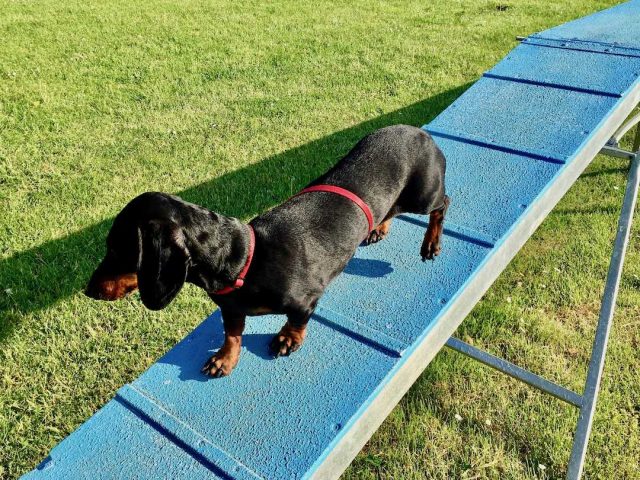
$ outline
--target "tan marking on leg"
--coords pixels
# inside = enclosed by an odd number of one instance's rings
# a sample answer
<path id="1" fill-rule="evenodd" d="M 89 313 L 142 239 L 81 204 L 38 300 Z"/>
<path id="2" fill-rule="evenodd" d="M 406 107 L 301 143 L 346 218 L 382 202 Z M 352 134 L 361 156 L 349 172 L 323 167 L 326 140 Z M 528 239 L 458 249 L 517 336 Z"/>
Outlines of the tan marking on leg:
<path id="1" fill-rule="evenodd" d="M 393 218 L 388 218 L 378 225 L 369 235 L 366 242 L 368 244 L 376 243 L 384 239 L 389 232 Z"/>
<path id="2" fill-rule="evenodd" d="M 223 309 L 222 313 L 225 332 L 225 339 L 221 348 L 206 362 L 201 371 L 206 374 L 217 378 L 229 375 L 239 362 L 242 340 L 242 335 L 245 325 L 245 315 L 228 315 Z"/>
<path id="3" fill-rule="evenodd" d="M 443 225 L 446 213 L 450 203 L 449 197 L 445 196 L 444 205 L 442 208 L 431 212 L 428 226 L 425 234 L 420 253 L 423 261 L 428 259 L 432 260 L 441 253 L 441 242 L 443 231 Z"/>
<path id="4" fill-rule="evenodd" d="M 241 348 L 241 336 L 235 336 L 225 335 L 225 339 L 223 345 L 205 364 L 201 371 L 211 376 L 218 378 L 224 376 L 228 376 L 237 365 L 239 361 Z"/>

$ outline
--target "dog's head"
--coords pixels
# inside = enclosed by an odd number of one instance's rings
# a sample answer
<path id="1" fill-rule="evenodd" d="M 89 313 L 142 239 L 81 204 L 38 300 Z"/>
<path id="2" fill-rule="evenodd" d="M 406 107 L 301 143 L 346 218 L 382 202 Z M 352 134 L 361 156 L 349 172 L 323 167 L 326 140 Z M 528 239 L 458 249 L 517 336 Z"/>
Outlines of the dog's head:
<path id="1" fill-rule="evenodd" d="M 86 295 L 94 299 L 107 300 L 117 300 L 138 288 L 142 302 L 148 309 L 159 310 L 168 305 L 177 295 L 185 283 L 190 262 L 190 257 L 182 230 L 175 220 L 175 213 L 169 209 L 157 209 L 157 202 L 152 208 L 148 208 L 147 202 L 134 200 L 117 216 L 107 238 L 107 251 L 105 257 L 94 272 L 85 291 Z M 160 199 L 160 204 L 167 204 Z"/>

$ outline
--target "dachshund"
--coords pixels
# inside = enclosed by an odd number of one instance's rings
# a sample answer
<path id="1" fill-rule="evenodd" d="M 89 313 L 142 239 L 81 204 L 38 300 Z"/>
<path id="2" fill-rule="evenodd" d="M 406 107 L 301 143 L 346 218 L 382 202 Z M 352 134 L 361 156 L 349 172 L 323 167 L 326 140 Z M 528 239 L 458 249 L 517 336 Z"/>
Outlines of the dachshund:
<path id="1" fill-rule="evenodd" d="M 90 279 L 85 294 L 94 299 L 116 300 L 139 288 L 141 302 L 151 310 L 163 309 L 174 299 L 186 281 L 204 289 L 221 310 L 225 335 L 223 346 L 205 363 L 202 372 L 213 377 L 228 376 L 239 361 L 241 342 L 246 316 L 283 313 L 288 319 L 269 345 L 275 357 L 286 356 L 299 349 L 305 339 L 307 323 L 326 287 L 345 267 L 359 245 L 379 242 L 388 234 L 394 216 L 405 213 L 430 215 L 420 252 L 421 260 L 432 259 L 440 253 L 444 219 L 450 200 L 445 194 L 445 158 L 428 133 L 416 127 L 397 125 L 380 129 L 363 138 L 341 161 L 297 195 L 245 224 L 238 219 L 225 216 L 166 193 L 148 192 L 135 197 L 116 217 L 106 239 L 107 253 Z"/>

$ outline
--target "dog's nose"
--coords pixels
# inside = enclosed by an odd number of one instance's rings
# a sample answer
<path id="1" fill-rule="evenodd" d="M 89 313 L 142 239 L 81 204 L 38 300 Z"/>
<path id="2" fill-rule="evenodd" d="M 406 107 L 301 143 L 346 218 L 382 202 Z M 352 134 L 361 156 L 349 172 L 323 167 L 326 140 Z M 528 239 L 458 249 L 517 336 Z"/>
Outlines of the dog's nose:
<path id="1" fill-rule="evenodd" d="M 89 282 L 84 291 L 84 294 L 91 299 L 100 300 L 104 299 L 104 295 L 103 290 L 99 282 L 95 282 L 92 278 Z"/>
<path id="2" fill-rule="evenodd" d="M 94 299 L 99 299 L 99 297 L 97 291 L 94 289 L 93 289 L 91 285 L 90 285 L 85 288 L 84 293 L 87 297 Z"/>

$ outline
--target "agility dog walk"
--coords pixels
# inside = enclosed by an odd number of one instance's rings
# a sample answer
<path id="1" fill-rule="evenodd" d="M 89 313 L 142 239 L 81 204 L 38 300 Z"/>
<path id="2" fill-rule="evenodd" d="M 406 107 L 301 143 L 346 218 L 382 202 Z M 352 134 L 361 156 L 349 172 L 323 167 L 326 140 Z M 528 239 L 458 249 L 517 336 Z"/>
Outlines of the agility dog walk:
<path id="1" fill-rule="evenodd" d="M 115 398 L 51 451 L 49 457 L 23 478 L 150 478 L 325 479 L 338 477 L 445 343 L 581 408 L 568 477 L 580 477 L 606 349 L 606 341 L 637 191 L 639 156 L 634 152 L 623 152 L 613 141 L 604 151 L 633 160 L 585 393 L 578 395 L 449 337 L 570 186 L 621 125 L 640 99 L 640 1 L 633 1 L 526 38 L 498 64 L 425 128 L 447 157 L 446 189 L 453 201 L 445 226 L 442 255 L 434 262 L 423 263 L 416 259 L 427 223 L 424 216 L 410 215 L 397 218 L 389 235 L 381 242 L 359 249 L 343 273 L 329 286 L 310 323 L 304 347 L 292 357 L 273 359 L 267 344 L 283 323 L 281 315 L 248 319 L 240 362 L 231 376 L 212 380 L 201 374 L 202 361 L 224 342 L 220 312 L 213 314 L 134 382 L 121 388 Z"/>

